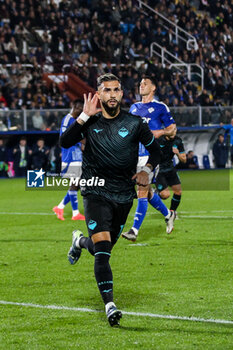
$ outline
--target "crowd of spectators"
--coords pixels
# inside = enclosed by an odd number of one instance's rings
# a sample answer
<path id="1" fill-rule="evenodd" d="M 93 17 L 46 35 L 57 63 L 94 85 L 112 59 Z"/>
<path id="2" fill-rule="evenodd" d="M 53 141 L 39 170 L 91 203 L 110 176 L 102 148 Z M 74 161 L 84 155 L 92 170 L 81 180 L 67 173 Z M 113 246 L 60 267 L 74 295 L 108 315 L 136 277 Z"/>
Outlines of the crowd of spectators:
<path id="1" fill-rule="evenodd" d="M 120 0 L 68 0 L 54 1 L 23 0 L 15 1 L 5 0 L 0 2 L 0 109 L 68 108 L 71 104 L 64 90 L 60 92 L 55 83 L 49 89 L 41 77 L 44 71 L 62 72 L 71 69 L 90 85 L 95 88 L 96 76 L 109 71 L 119 76 L 122 80 L 125 94 L 124 103 L 127 106 L 139 99 L 138 83 L 143 74 L 150 74 L 155 76 L 158 82 L 156 97 L 170 106 L 192 106 L 196 105 L 209 106 L 227 106 L 233 104 L 233 5 L 231 0 L 217 1 L 157 0 L 144 0 L 147 4 L 196 37 L 199 49 L 188 50 L 180 45 L 170 30 L 164 30 L 156 13 L 149 16 L 137 9 L 135 0 L 126 1 Z M 201 92 L 196 83 L 189 81 L 185 75 L 172 71 L 166 66 L 162 66 L 157 57 L 150 57 L 150 44 L 154 41 L 170 50 L 174 55 L 187 63 L 197 63 L 205 69 L 205 89 Z M 191 6 L 196 4 L 198 8 Z"/>
<path id="2" fill-rule="evenodd" d="M 28 146 L 26 137 L 21 137 L 18 143 L 13 147 L 8 147 L 4 139 L 0 138 L 0 177 L 25 177 L 27 170 L 40 170 L 41 168 L 48 172 L 60 174 L 61 168 L 61 148 L 57 145 L 50 147 L 46 146 L 44 139 L 40 138 L 34 143 L 30 146 Z"/>

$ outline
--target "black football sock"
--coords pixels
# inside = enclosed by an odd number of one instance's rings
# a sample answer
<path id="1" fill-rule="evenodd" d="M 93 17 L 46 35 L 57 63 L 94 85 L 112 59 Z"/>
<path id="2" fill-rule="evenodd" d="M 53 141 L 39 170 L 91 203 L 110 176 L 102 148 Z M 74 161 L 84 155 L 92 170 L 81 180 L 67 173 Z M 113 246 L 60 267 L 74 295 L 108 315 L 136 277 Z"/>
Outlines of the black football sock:
<path id="1" fill-rule="evenodd" d="M 177 211 L 176 210 L 180 203 L 181 199 L 181 195 L 179 195 L 173 194 L 173 199 L 172 197 L 170 209 L 171 210 Z"/>
<path id="2" fill-rule="evenodd" d="M 107 241 L 103 241 L 96 243 L 94 246 L 95 257 L 95 261 L 94 268 L 95 276 L 100 293 L 105 304 L 106 304 L 113 301 L 113 278 L 111 268 L 109 262 L 109 261 L 111 254 L 111 250 L 112 246 L 111 242 Z"/>
<path id="3" fill-rule="evenodd" d="M 88 250 L 91 255 L 94 255 L 94 245 L 90 237 L 81 237 L 79 241 L 79 244 L 81 248 L 84 248 Z"/>

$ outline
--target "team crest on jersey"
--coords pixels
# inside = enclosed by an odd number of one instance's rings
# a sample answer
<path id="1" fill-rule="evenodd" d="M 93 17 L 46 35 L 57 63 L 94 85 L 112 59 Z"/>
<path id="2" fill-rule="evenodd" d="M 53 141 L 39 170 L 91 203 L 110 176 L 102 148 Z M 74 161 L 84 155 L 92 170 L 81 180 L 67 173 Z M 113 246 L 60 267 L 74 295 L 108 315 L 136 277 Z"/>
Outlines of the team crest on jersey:
<path id="1" fill-rule="evenodd" d="M 119 135 L 124 138 L 129 134 L 129 131 L 124 127 L 122 127 L 118 132 Z"/>
<path id="2" fill-rule="evenodd" d="M 152 107 L 148 109 L 148 112 L 151 113 L 154 111 L 154 108 Z"/>
<path id="3" fill-rule="evenodd" d="M 97 225 L 96 221 L 90 219 L 88 223 L 88 228 L 92 230 L 94 230 Z"/>

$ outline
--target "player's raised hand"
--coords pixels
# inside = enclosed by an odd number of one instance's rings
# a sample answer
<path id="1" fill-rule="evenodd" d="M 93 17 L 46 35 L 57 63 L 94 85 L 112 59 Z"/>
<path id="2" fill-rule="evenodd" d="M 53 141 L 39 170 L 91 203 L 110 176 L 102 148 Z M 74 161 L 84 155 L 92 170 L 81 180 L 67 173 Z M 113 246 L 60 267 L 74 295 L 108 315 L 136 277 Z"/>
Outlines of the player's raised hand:
<path id="1" fill-rule="evenodd" d="M 101 111 L 101 108 L 97 108 L 98 101 L 98 97 L 95 93 L 93 97 L 92 98 L 92 93 L 88 93 L 88 95 L 84 94 L 84 101 L 83 112 L 89 116 L 95 115 L 97 113 Z"/>
<path id="2" fill-rule="evenodd" d="M 137 173 L 132 177 L 132 180 L 136 180 L 137 185 L 144 186 L 148 186 L 149 184 L 149 177 L 148 173 L 144 171 L 141 171 Z"/>

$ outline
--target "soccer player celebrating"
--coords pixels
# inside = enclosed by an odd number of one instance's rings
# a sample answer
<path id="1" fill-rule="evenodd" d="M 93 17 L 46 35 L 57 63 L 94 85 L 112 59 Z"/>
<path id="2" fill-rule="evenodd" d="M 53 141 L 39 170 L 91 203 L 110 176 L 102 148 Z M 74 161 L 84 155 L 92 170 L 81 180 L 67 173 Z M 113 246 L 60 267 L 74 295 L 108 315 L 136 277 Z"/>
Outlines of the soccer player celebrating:
<path id="1" fill-rule="evenodd" d="M 76 264 L 84 247 L 95 257 L 94 268 L 95 276 L 99 290 L 105 305 L 106 315 L 111 326 L 118 324 L 122 315 L 113 302 L 113 277 L 109 261 L 112 249 L 121 234 L 134 199 L 136 195 L 135 190 L 135 182 L 142 186 L 147 186 L 149 182 L 149 176 L 160 160 L 160 149 L 158 143 L 154 138 L 147 124 L 140 118 L 120 109 L 120 105 L 123 94 L 120 81 L 117 77 L 111 74 L 104 74 L 98 78 L 97 83 L 98 91 L 93 97 L 84 95 L 84 106 L 83 111 L 77 119 L 60 137 L 61 147 L 68 148 L 86 137 L 86 143 L 83 157 L 81 181 L 96 177 L 104 181 L 104 186 L 81 186 L 81 192 L 84 197 L 84 208 L 89 237 L 84 237 L 80 231 L 74 231 L 72 245 L 68 254 L 68 258 L 71 264 Z M 140 141 L 150 153 L 147 163 L 140 172 L 136 173 L 139 143 Z M 98 99 L 102 109 L 97 108 Z"/>
<path id="2" fill-rule="evenodd" d="M 156 186 L 160 196 L 162 199 L 166 199 L 170 197 L 170 192 L 168 186 L 172 188 L 173 196 L 171 201 L 170 210 L 174 211 L 176 217 L 176 211 L 180 203 L 182 191 L 180 179 L 177 173 L 173 163 L 173 158 L 175 154 L 181 163 L 186 163 L 186 154 L 184 148 L 183 143 L 181 138 L 177 136 L 161 136 L 158 140 L 162 152 L 160 165 L 159 172 L 156 178 Z"/>
<path id="3" fill-rule="evenodd" d="M 140 86 L 140 94 L 142 97 L 142 101 L 138 103 L 133 104 L 130 109 L 130 113 L 137 115 L 147 122 L 155 138 L 157 138 L 163 135 L 169 136 L 174 134 L 176 129 L 176 124 L 170 113 L 169 108 L 164 103 L 156 101 L 154 98 L 156 87 L 156 83 L 152 77 L 145 76 L 141 81 Z M 128 240 L 135 241 L 146 214 L 148 207 L 148 198 L 150 186 L 144 187 L 138 186 L 138 205 L 135 214 L 133 226 L 128 232 L 125 232 L 121 235 Z M 165 218 L 166 226 L 166 232 L 171 233 L 174 223 L 175 216 L 173 211 L 171 211 L 166 207 L 157 193 L 153 193 L 150 190 L 150 196 L 149 203 L 156 209 L 162 213 Z M 140 145 L 139 151 L 138 170 L 147 163 L 148 153 L 144 146 Z M 163 124 L 165 128 L 162 128 Z"/>
<path id="4" fill-rule="evenodd" d="M 62 148 L 62 176 L 69 178 L 81 178 L 82 154 L 82 144 L 79 142 L 68 149 Z M 58 205 L 53 208 L 54 213 L 56 214 L 58 219 L 65 220 L 63 215 L 65 206 L 70 202 L 72 207 L 72 220 L 85 220 L 85 217 L 79 212 L 78 207 L 78 201 L 77 192 L 79 187 L 72 183 L 66 195 Z M 80 113 L 82 109 L 82 104 L 76 99 L 73 103 L 73 107 L 70 113 L 63 118 L 61 125 L 60 131 L 60 135 L 72 124 L 74 123 L 77 117 Z"/>

